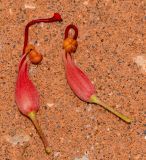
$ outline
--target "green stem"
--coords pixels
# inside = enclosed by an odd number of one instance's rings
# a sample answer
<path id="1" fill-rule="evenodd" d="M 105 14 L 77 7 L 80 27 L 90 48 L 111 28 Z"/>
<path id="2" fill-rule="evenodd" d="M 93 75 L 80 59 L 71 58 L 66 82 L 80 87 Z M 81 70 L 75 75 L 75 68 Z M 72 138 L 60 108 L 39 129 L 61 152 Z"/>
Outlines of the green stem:
<path id="1" fill-rule="evenodd" d="M 97 104 L 101 106 L 112 113 L 120 118 L 124 121 L 128 123 L 131 123 L 131 119 L 121 113 L 117 111 L 113 108 L 100 101 L 95 95 L 92 95 L 90 99 L 90 102 Z"/>
<path id="2" fill-rule="evenodd" d="M 36 117 L 36 112 L 33 112 L 33 111 L 29 113 L 28 116 L 32 121 L 41 139 L 44 145 L 46 153 L 50 154 L 51 152 L 51 147 L 50 149 L 49 144 L 40 126 Z"/>

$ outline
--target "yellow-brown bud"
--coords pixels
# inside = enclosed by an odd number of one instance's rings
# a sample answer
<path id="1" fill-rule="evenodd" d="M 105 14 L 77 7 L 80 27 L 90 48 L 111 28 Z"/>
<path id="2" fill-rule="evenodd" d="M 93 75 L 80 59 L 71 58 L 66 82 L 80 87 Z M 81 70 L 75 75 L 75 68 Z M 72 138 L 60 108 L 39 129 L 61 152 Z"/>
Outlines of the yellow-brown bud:
<path id="1" fill-rule="evenodd" d="M 31 62 L 32 63 L 37 65 L 38 64 L 42 61 L 43 57 L 42 54 L 39 53 L 35 50 L 31 50 L 29 53 L 29 58 Z"/>
<path id="2" fill-rule="evenodd" d="M 63 47 L 67 53 L 68 52 L 71 53 L 71 52 L 75 52 L 77 48 L 78 44 L 76 40 L 72 38 L 69 37 L 65 39 L 63 43 Z"/>

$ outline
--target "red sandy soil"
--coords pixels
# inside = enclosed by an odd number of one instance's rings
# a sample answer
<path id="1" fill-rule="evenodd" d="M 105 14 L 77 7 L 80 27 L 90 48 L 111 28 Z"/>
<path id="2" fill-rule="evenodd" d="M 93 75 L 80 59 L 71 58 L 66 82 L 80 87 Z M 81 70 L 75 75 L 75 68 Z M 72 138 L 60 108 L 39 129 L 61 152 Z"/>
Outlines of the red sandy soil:
<path id="1" fill-rule="evenodd" d="M 145 116 L 146 112 L 146 55 L 144 45 L 144 31 L 145 15 L 144 10 L 145 8 L 143 0 L 52 0 L 28 0 L 16 0 L 4 0 L 0 2 L 0 14 L 1 18 L 0 23 L 0 160 L 146 160 L 146 126 Z M 31 19 L 51 17 L 54 12 L 59 12 L 62 16 L 64 21 L 61 23 L 35 25 L 30 31 L 30 42 L 43 54 L 44 58 L 41 65 L 37 66 L 31 66 L 30 75 L 40 93 L 41 107 L 38 113 L 38 119 L 53 150 L 52 155 L 47 155 L 44 151 L 43 145 L 35 129 L 30 120 L 23 116 L 18 110 L 14 98 L 15 84 L 18 71 L 18 65 L 22 52 L 25 26 Z M 105 102 L 113 106 L 119 111 L 133 118 L 132 124 L 128 125 L 116 117 L 99 106 L 84 103 L 75 96 L 69 87 L 65 79 L 64 68 L 61 55 L 64 51 L 62 48 L 65 27 L 72 22 L 79 27 L 78 48 L 74 56 L 75 61 L 80 68 L 85 71 L 96 86 L 97 96 Z"/>

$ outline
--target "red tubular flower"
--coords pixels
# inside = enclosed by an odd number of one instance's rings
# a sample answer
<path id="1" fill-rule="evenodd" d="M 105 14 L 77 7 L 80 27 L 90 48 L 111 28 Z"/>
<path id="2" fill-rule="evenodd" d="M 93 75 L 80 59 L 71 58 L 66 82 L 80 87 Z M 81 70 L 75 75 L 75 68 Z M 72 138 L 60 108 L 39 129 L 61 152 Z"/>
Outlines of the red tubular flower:
<path id="1" fill-rule="evenodd" d="M 68 25 L 65 31 L 65 39 L 63 45 L 64 50 L 65 48 L 65 54 L 63 54 L 63 59 L 65 66 L 66 75 L 67 81 L 74 93 L 82 100 L 86 102 L 94 103 L 99 105 L 103 107 L 107 110 L 111 112 L 123 120 L 128 123 L 131 123 L 131 120 L 126 116 L 116 111 L 116 110 L 109 106 L 105 104 L 97 98 L 95 94 L 96 92 L 95 87 L 91 82 L 86 74 L 79 69 L 75 64 L 71 56 L 71 53 L 76 51 L 77 47 L 77 42 L 76 40 L 78 35 L 78 31 L 77 27 L 73 25 Z M 74 29 L 75 33 L 73 38 L 68 38 L 68 33 L 71 28 Z"/>
<path id="2" fill-rule="evenodd" d="M 66 76 L 68 83 L 69 84 L 71 88 L 74 92 L 80 99 L 84 101 L 89 102 L 91 95 L 95 94 L 96 90 L 95 92 L 95 88 L 94 86 L 89 79 L 75 64 L 71 57 L 70 53 L 66 53 L 66 55 L 64 55 L 64 59 L 63 57 L 65 64 Z"/>
<path id="3" fill-rule="evenodd" d="M 19 71 L 17 80 L 16 85 L 16 102 L 18 107 L 21 112 L 22 113 L 27 116 L 31 112 L 37 112 L 39 108 L 39 95 L 34 85 L 30 79 L 29 80 L 28 71 L 28 65 L 26 61 L 26 53 L 22 58 L 19 67 Z"/>
<path id="4" fill-rule="evenodd" d="M 38 23 L 43 22 L 48 23 L 58 21 L 62 21 L 61 16 L 57 13 L 55 13 L 53 17 L 49 19 L 40 19 L 34 20 L 30 22 L 26 25 L 25 32 L 24 46 L 23 51 L 23 55 L 20 62 L 19 67 L 18 75 L 16 83 L 16 86 L 15 97 L 17 105 L 21 113 L 30 118 L 35 126 L 40 137 L 41 138 L 45 148 L 46 152 L 49 154 L 51 151 L 49 144 L 43 132 L 42 131 L 36 118 L 36 113 L 39 109 L 39 94 L 36 88 L 32 82 L 29 78 L 28 71 L 28 63 L 26 58 L 28 54 L 31 54 L 32 54 L 31 52 L 33 51 L 33 55 L 30 56 L 30 60 L 29 65 L 31 63 L 39 64 L 37 63 L 43 58 L 39 58 L 39 59 L 40 60 L 36 62 L 36 58 L 38 59 L 35 55 L 40 56 L 35 50 L 34 46 L 30 45 L 28 45 L 28 31 L 30 26 L 35 24 Z M 35 61 L 31 61 L 33 59 Z"/>

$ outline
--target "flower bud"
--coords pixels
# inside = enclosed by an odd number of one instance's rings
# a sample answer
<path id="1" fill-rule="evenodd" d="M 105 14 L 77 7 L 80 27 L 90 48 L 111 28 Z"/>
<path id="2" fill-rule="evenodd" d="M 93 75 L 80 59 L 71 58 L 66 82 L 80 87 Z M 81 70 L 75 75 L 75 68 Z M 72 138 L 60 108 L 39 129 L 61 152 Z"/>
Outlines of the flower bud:
<path id="1" fill-rule="evenodd" d="M 65 39 L 63 43 L 63 47 L 67 53 L 68 52 L 71 53 L 71 52 L 75 52 L 77 48 L 78 44 L 76 40 L 72 38 L 69 37 Z"/>
<path id="2" fill-rule="evenodd" d="M 117 111 L 113 108 L 111 106 L 107 105 L 100 100 L 100 99 L 96 97 L 95 92 L 95 88 L 94 86 L 85 73 L 83 72 L 77 67 L 72 59 L 71 54 L 71 52 L 75 52 L 76 50 L 77 44 L 76 39 L 78 35 L 78 31 L 77 27 L 71 24 L 72 25 L 67 26 L 66 31 L 65 29 L 65 38 L 64 43 L 63 46 L 65 50 L 65 54 L 63 54 L 63 58 L 65 66 L 66 76 L 68 83 L 75 94 L 82 100 L 88 102 L 97 104 L 101 106 L 112 113 L 120 118 L 124 121 L 128 123 L 131 123 L 131 119 L 128 117 Z M 75 32 L 74 37 L 74 39 L 69 38 L 66 38 L 67 36 L 68 37 L 68 33 L 71 28 L 73 28 Z"/>
<path id="3" fill-rule="evenodd" d="M 43 58 L 42 54 L 39 53 L 35 50 L 31 50 L 29 54 L 29 58 L 31 62 L 32 63 L 36 65 L 40 63 L 41 62 Z"/>

